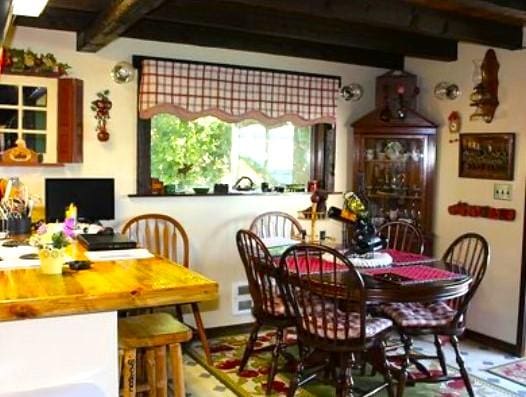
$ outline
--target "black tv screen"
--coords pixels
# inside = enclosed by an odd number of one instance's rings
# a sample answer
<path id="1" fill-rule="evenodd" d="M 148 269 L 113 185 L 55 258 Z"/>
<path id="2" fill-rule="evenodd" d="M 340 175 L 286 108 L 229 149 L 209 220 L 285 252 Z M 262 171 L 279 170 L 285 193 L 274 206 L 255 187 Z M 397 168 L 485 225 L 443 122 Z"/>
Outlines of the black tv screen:
<path id="1" fill-rule="evenodd" d="M 77 208 L 77 220 L 80 222 L 94 222 L 100 220 L 107 220 L 114 219 L 114 205 L 115 201 L 114 192 L 114 179 L 110 178 L 47 178 L 45 181 L 45 206 L 46 222 L 64 221 L 65 209 L 73 202 Z"/>

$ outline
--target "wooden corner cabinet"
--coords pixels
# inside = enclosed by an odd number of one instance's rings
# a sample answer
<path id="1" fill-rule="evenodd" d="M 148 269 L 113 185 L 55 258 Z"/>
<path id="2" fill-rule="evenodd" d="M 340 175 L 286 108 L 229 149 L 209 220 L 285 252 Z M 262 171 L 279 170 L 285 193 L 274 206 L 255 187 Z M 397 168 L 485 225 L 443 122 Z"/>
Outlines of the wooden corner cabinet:
<path id="1" fill-rule="evenodd" d="M 425 252 L 432 255 L 433 243 L 432 225 L 434 202 L 434 175 L 436 152 L 436 125 L 413 110 L 407 109 L 405 119 L 393 118 L 388 121 L 382 121 L 381 116 L 382 109 L 376 109 L 354 123 L 354 163 L 353 172 L 354 190 L 365 195 L 369 203 L 371 215 L 376 226 L 388 221 L 405 220 L 418 226 L 425 236 Z"/>
<path id="2" fill-rule="evenodd" d="M 83 81 L 78 79 L 70 78 L 60 78 L 58 81 L 58 110 L 57 121 L 58 125 L 57 132 L 57 161 L 60 163 L 81 163 L 83 160 Z"/>

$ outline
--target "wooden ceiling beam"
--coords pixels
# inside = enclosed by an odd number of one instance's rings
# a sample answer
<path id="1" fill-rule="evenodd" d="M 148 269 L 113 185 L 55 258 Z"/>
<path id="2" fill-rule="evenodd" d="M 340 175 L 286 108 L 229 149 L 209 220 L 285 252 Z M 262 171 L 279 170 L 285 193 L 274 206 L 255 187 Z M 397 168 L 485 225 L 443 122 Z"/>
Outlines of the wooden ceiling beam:
<path id="1" fill-rule="evenodd" d="M 522 30 L 521 26 L 495 21 L 488 25 L 488 20 L 483 20 L 453 12 L 429 8 L 431 4 L 450 3 L 456 3 L 466 1 L 479 1 L 483 0 L 410 0 L 404 1 L 382 0 L 275 0 L 228 0 L 241 6 L 255 6 L 271 9 L 285 13 L 302 13 L 307 15 L 323 17 L 347 22 L 351 24 L 357 23 L 395 29 L 420 34 L 508 49 L 522 49 Z M 176 4 L 177 0 L 170 2 Z"/>
<path id="2" fill-rule="evenodd" d="M 147 19 L 222 29 L 266 36 L 272 36 L 303 41 L 347 47 L 370 49 L 422 58 L 446 61 L 452 61 L 457 59 L 457 42 L 449 39 L 425 36 L 412 33 L 377 27 L 371 27 L 359 24 L 352 24 L 339 20 L 334 20 L 306 15 L 280 12 L 275 10 L 238 4 L 227 1 L 189 0 L 180 0 L 168 3 L 148 15 Z"/>
<path id="3" fill-rule="evenodd" d="M 44 29 L 51 29 L 71 31 L 79 31 L 85 29 L 97 15 L 97 13 L 81 11 L 70 9 L 57 8 L 48 6 L 38 18 L 17 16 L 15 20 L 15 24 L 18 25 Z"/>
<path id="4" fill-rule="evenodd" d="M 165 0 L 113 0 L 108 7 L 103 10 L 89 26 L 78 33 L 77 40 L 77 49 L 80 51 L 95 52 L 105 46 L 118 37 L 131 26 L 153 10 L 161 5 Z"/>
<path id="5" fill-rule="evenodd" d="M 403 69 L 405 59 L 402 55 L 366 49 L 309 42 L 302 40 L 282 38 L 274 36 L 268 36 L 218 28 L 179 23 L 172 23 L 145 19 L 140 21 L 123 34 L 123 36 L 132 38 L 194 45 L 256 52 L 338 62 L 391 69 Z"/>
<path id="6" fill-rule="evenodd" d="M 444 11 L 457 13 L 474 17 L 489 19 L 496 21 L 520 25 L 526 23 L 526 2 L 523 0 L 404 0 L 406 2 Z"/>

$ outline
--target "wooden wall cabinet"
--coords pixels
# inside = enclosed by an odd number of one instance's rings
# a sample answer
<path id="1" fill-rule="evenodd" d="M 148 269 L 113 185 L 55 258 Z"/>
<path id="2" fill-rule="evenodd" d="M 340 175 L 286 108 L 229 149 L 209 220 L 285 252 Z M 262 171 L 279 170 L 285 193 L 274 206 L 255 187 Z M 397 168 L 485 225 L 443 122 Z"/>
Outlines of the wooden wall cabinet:
<path id="1" fill-rule="evenodd" d="M 60 78 L 58 81 L 58 111 L 57 120 L 58 124 L 57 139 L 57 161 L 60 163 L 81 163 L 83 160 L 83 81 L 78 79 L 70 78 Z"/>
<path id="2" fill-rule="evenodd" d="M 353 176 L 354 190 L 364 194 L 368 200 L 373 222 L 377 225 L 390 220 L 406 220 L 417 224 L 424 234 L 426 243 L 426 253 L 432 254 L 433 239 L 432 226 L 434 203 L 434 176 L 436 152 L 436 143 L 435 139 L 437 126 L 413 110 L 409 110 L 405 119 L 394 119 L 388 122 L 380 120 L 381 109 L 376 109 L 354 123 L 354 159 Z"/>

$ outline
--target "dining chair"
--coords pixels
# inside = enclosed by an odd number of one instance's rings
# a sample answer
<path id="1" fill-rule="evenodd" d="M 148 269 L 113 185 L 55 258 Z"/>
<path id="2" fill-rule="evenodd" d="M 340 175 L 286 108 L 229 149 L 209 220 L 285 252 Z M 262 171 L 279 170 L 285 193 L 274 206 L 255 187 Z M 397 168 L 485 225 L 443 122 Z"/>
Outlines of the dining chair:
<path id="1" fill-rule="evenodd" d="M 488 243 L 484 237 L 475 233 L 466 233 L 454 240 L 444 253 L 442 260 L 451 271 L 468 275 L 472 281 L 466 294 L 462 296 L 446 302 L 440 301 L 429 303 L 394 303 L 381 306 L 379 310 L 393 320 L 397 329 L 400 333 L 404 348 L 403 360 L 398 385 L 398 397 L 402 397 L 408 377 L 408 367 L 412 364 L 416 364 L 417 368 L 424 376 L 411 379 L 412 382 L 435 382 L 462 379 L 470 397 L 475 395 L 459 349 L 458 337 L 462 335 L 466 327 L 465 317 L 470 302 L 482 281 L 487 269 L 490 258 L 490 249 Z M 436 351 L 436 356 L 424 355 L 411 352 L 412 338 L 421 335 L 433 335 Z M 448 337 L 453 347 L 461 376 L 449 376 L 447 368 L 440 335 Z M 439 361 L 442 373 L 440 377 L 433 377 L 424 365 L 419 362 L 423 360 L 435 359 Z"/>
<path id="2" fill-rule="evenodd" d="M 237 247 L 246 272 L 250 294 L 253 302 L 252 307 L 252 312 L 255 322 L 239 366 L 239 372 L 243 371 L 250 357 L 253 353 L 259 330 L 263 326 L 269 326 L 276 329 L 276 341 L 273 347 L 271 366 L 268 375 L 266 390 L 267 395 L 271 393 L 273 381 L 277 370 L 279 355 L 285 346 L 284 339 L 286 327 L 294 326 L 295 322 L 290 313 L 286 311 L 286 306 L 283 301 L 283 295 L 279 290 L 276 283 L 279 270 L 273 258 L 264 244 L 258 236 L 249 230 L 238 230 L 236 237 Z"/>
<path id="3" fill-rule="evenodd" d="M 391 331 L 392 321 L 388 319 L 369 317 L 366 312 L 366 292 L 363 279 L 347 258 L 335 250 L 325 246 L 309 244 L 298 244 L 287 249 L 281 257 L 279 279 L 278 284 L 283 286 L 286 296 L 285 302 L 289 305 L 296 322 L 299 357 L 295 375 L 292 377 L 287 396 L 293 397 L 298 387 L 315 377 L 321 371 L 329 381 L 335 384 L 337 397 L 352 395 L 354 387 L 351 370 L 356 361 L 356 356 L 365 357 L 368 351 L 371 359 L 375 357 L 374 364 L 384 375 L 385 384 L 375 387 L 376 392 L 386 388 L 390 397 L 394 395 L 392 380 L 387 362 L 383 343 Z M 320 267 L 320 273 L 301 272 L 299 263 L 307 261 L 311 266 L 324 261 L 334 263 L 332 267 Z M 310 368 L 306 368 L 307 360 L 313 357 L 313 352 L 324 357 L 324 361 Z M 339 265 L 345 265 L 347 270 L 342 272 Z"/>
<path id="4" fill-rule="evenodd" d="M 399 251 L 415 253 L 416 254 L 422 254 L 424 251 L 424 239 L 421 231 L 414 225 L 408 222 L 402 221 L 393 221 L 382 224 L 377 230 L 377 235 L 378 235 L 386 239 L 387 243 L 387 248 Z"/>
<path id="5" fill-rule="evenodd" d="M 263 239 L 267 238 L 276 237 L 291 238 L 295 236 L 301 236 L 304 229 L 296 218 L 285 212 L 273 211 L 263 213 L 257 216 L 252 222 L 249 229 L 259 237 Z"/>
<path id="6" fill-rule="evenodd" d="M 188 268 L 189 266 L 189 238 L 183 226 L 176 220 L 166 215 L 153 213 L 149 213 L 134 217 L 125 224 L 122 229 L 122 233 L 136 241 L 138 245 L 147 248 L 150 252 L 180 264 Z M 194 318 L 197 332 L 205 354 L 208 363 L 212 364 L 211 354 L 203 322 L 197 301 L 190 303 Z M 183 322 L 182 305 L 176 305 L 175 309 L 179 321 Z"/>

